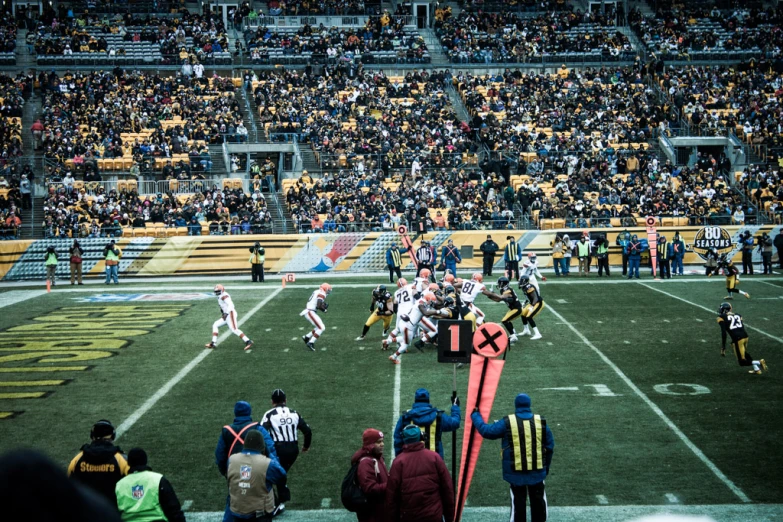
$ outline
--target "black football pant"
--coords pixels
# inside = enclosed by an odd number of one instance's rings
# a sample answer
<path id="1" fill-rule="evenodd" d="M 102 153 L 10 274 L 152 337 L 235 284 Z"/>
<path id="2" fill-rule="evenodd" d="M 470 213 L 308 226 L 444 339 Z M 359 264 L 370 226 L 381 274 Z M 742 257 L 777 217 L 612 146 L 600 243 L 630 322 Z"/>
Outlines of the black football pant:
<path id="1" fill-rule="evenodd" d="M 753 275 L 752 251 L 746 250 L 743 249 L 742 254 L 743 275 Z"/>
<path id="2" fill-rule="evenodd" d="M 294 442 L 275 442 L 275 450 L 277 454 L 280 465 L 283 467 L 287 474 L 297 459 L 299 454 L 299 450 L 298 443 Z M 282 502 L 286 502 L 286 499 L 290 499 L 290 492 L 287 486 L 277 486 L 278 493 L 275 497 L 275 504 L 277 505 L 281 502 L 280 497 L 282 497 Z M 281 492 L 282 488 L 286 490 L 285 492 Z"/>
<path id="3" fill-rule="evenodd" d="M 492 271 L 494 263 L 494 257 L 490 259 L 491 258 L 484 257 L 483 260 L 483 274 L 486 276 L 492 276 Z"/>
<path id="4" fill-rule="evenodd" d="M 264 282 L 264 269 L 263 264 L 252 264 L 251 266 L 252 282 Z"/>
<path id="5" fill-rule="evenodd" d="M 667 278 L 671 278 L 671 273 L 670 258 L 658 258 L 658 262 L 660 266 L 660 275 L 661 279 Z"/>
<path id="6" fill-rule="evenodd" d="M 604 257 L 597 257 L 598 276 L 602 276 L 604 269 L 608 278 L 610 276 L 610 272 L 608 255 Z"/>
<path id="7" fill-rule="evenodd" d="M 394 275 L 396 272 L 397 279 L 401 278 L 402 276 L 400 267 L 395 267 L 390 265 L 389 268 L 389 273 L 390 283 L 395 283 Z"/>
<path id="8" fill-rule="evenodd" d="M 527 497 L 530 496 L 531 522 L 544 522 L 547 518 L 547 504 L 544 481 L 535 485 L 511 486 L 511 515 L 510 520 L 513 522 L 526 522 L 526 505 Z"/>
<path id="9" fill-rule="evenodd" d="M 622 275 L 625 276 L 627 275 L 628 265 L 629 261 L 629 257 L 626 253 L 622 253 Z"/>

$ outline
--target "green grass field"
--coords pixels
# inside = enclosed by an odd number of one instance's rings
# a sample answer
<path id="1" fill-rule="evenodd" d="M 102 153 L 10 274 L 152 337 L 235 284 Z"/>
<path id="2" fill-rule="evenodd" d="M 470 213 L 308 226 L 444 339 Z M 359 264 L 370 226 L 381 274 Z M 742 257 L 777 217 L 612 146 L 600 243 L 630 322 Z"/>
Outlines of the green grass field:
<path id="1" fill-rule="evenodd" d="M 5 288 L 0 300 L 0 410 L 0 451 L 32 444 L 65 465 L 87 439 L 91 424 L 104 417 L 121 426 L 120 447 L 145 447 L 153 468 L 166 474 L 191 513 L 222 511 L 226 490 L 212 455 L 222 426 L 231 422 L 234 401 L 249 400 L 257 418 L 270 406 L 270 391 L 280 386 L 314 431 L 313 448 L 294 465 L 289 482 L 293 494 L 287 520 L 352 520 L 348 513 L 340 514 L 339 486 L 366 427 L 374 427 L 390 434 L 399 412 L 395 410 L 395 373 L 399 367 L 399 406 L 409 409 L 415 388 L 428 387 L 434 404 L 446 410 L 452 387 L 452 366 L 438 364 L 435 350 L 409 353 L 398 368 L 380 351 L 381 323 L 375 325 L 364 342 L 354 342 L 366 318 L 372 279 L 332 279 L 329 314 L 321 315 L 328 329 L 312 353 L 298 339 L 310 325 L 298 315 L 317 281 L 301 281 L 284 289 L 274 284 L 225 283 L 237 307 L 243 330 L 257 343 L 251 353 L 243 353 L 241 340 L 227 336 L 213 353 L 202 351 L 218 312 L 214 297 L 202 300 L 82 302 L 100 294 L 209 292 L 215 282 L 127 283 L 117 286 L 56 287 L 50 294 L 24 288 Z M 534 411 L 546 417 L 556 439 L 554 461 L 546 484 L 553 520 L 621 520 L 651 507 L 709 513 L 718 520 L 780 520 L 783 516 L 783 410 L 783 279 L 743 279 L 742 286 L 753 298 L 732 301 L 750 327 L 749 352 L 770 364 L 769 374 L 749 376 L 732 355 L 720 358 L 720 333 L 714 314 L 725 293 L 722 279 L 691 278 L 663 282 L 577 279 L 542 282 L 542 294 L 547 306 L 538 319 L 543 340 L 521 339 L 509 352 L 491 418 L 511 413 L 515 394 L 523 391 L 532 395 Z M 500 472 L 500 442 L 485 442 L 470 493 L 465 520 L 499 520 L 507 518 L 508 492 Z M 492 322 L 500 319 L 506 308 L 481 297 L 477 302 Z M 458 388 L 464 400 L 468 371 L 458 373 Z M 443 438 L 449 457 L 451 436 Z M 191 520 L 213 520 L 197 513 Z"/>

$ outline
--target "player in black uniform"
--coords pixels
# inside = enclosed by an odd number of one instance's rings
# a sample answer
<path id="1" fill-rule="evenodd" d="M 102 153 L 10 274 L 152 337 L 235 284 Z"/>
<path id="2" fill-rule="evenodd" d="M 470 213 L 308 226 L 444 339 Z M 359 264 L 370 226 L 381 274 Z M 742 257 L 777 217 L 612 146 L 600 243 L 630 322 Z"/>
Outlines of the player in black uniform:
<path id="1" fill-rule="evenodd" d="M 506 303 L 509 309 L 501 321 L 509 335 L 509 342 L 513 343 L 518 341 L 513 324 L 513 321 L 522 315 L 523 308 L 522 304 L 514 291 L 510 286 L 510 281 L 508 277 L 502 276 L 497 282 L 499 294 L 494 293 L 487 296 L 493 301 Z"/>
<path id="2" fill-rule="evenodd" d="M 722 270 L 726 278 L 726 286 L 728 295 L 723 298 L 728 300 L 733 299 L 732 293 L 738 293 L 745 296 L 746 298 L 750 298 L 750 294 L 737 288 L 739 284 L 739 272 L 727 255 L 723 255 L 718 262 L 717 270 L 718 272 Z M 708 277 L 712 277 L 712 273 L 710 273 Z"/>
<path id="3" fill-rule="evenodd" d="M 731 338 L 731 342 L 740 366 L 751 366 L 754 368 L 748 373 L 759 375 L 764 371 L 768 371 L 768 367 L 764 359 L 757 360 L 753 360 L 752 356 L 747 352 L 748 339 L 748 335 L 744 327 L 742 316 L 733 312 L 732 307 L 730 303 L 725 302 L 720 305 L 717 321 L 721 327 L 722 337 L 722 342 L 721 355 L 725 357 L 727 333 Z"/>
<path id="4" fill-rule="evenodd" d="M 528 276 L 522 276 L 519 281 L 519 287 L 527 301 L 523 307 L 522 314 L 522 320 L 524 329 L 521 335 L 531 335 L 530 327 L 532 327 L 532 335 L 531 340 L 541 339 L 542 337 L 538 329 L 534 318 L 544 308 L 544 303 L 537 289 L 530 282 Z"/>
<path id="5" fill-rule="evenodd" d="M 372 293 L 372 301 L 370 307 L 371 314 L 365 323 L 361 335 L 354 340 L 359 341 L 363 341 L 371 326 L 382 319 L 384 328 L 383 335 L 386 338 L 394 315 L 394 308 L 393 297 L 387 290 L 386 285 L 379 285 Z"/>

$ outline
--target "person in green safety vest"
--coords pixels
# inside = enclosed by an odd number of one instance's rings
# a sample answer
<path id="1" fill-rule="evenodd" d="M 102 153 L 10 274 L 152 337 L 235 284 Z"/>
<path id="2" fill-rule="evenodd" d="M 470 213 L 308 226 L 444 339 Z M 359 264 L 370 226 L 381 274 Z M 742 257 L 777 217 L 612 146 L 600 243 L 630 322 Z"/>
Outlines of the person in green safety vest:
<path id="1" fill-rule="evenodd" d="M 118 508 L 123 522 L 157 522 L 161 521 L 176 522 L 185 522 L 186 520 L 178 499 L 170 483 L 162 474 L 154 472 L 147 464 L 147 454 L 143 449 L 139 448 L 130 449 L 128 456 L 129 474 L 118 482 L 115 487 Z"/>
<path id="2" fill-rule="evenodd" d="M 264 282 L 264 273 L 265 249 L 260 244 L 260 242 L 255 242 L 253 246 L 249 248 L 251 254 L 249 261 L 251 264 L 251 270 L 252 282 Z"/>
<path id="3" fill-rule="evenodd" d="M 55 285 L 56 272 L 58 261 L 58 257 L 54 246 L 49 246 L 46 252 L 44 261 L 46 270 L 46 276 L 47 280 L 51 282 L 51 286 Z"/>
<path id="4" fill-rule="evenodd" d="M 105 269 L 106 275 L 105 284 L 109 284 L 113 280 L 115 284 L 118 284 L 118 275 L 119 261 L 122 254 L 120 249 L 116 247 L 114 239 L 104 247 L 103 254 L 105 261 Z"/>

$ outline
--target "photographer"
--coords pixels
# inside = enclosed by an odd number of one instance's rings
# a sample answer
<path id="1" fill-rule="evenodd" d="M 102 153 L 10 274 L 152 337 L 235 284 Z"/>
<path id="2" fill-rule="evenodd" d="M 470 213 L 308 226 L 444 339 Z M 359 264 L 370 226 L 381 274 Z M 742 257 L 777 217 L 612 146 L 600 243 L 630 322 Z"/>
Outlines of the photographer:
<path id="1" fill-rule="evenodd" d="M 118 284 L 118 270 L 119 260 L 121 256 L 121 250 L 115 246 L 115 241 L 113 240 L 103 248 L 103 255 L 105 262 L 105 269 L 106 275 L 105 284 L 109 284 L 113 280 L 115 284 Z"/>
<path id="2" fill-rule="evenodd" d="M 740 244 L 742 249 L 742 255 L 743 275 L 753 275 L 754 271 L 753 272 L 752 254 L 755 242 L 750 231 L 745 231 L 740 240 Z"/>
<path id="3" fill-rule="evenodd" d="M 252 282 L 264 282 L 264 273 L 265 249 L 261 247 L 260 242 L 256 242 L 253 246 L 249 248 L 251 255 L 249 261 L 251 265 Z"/>
<path id="4" fill-rule="evenodd" d="M 758 250 L 761 254 L 764 275 L 771 275 L 772 271 L 772 262 L 773 242 L 765 231 L 759 239 L 758 237 Z"/>
<path id="5" fill-rule="evenodd" d="M 84 251 L 77 239 L 73 243 L 69 251 L 70 261 L 70 284 L 74 285 L 77 281 L 80 286 L 83 284 L 82 279 L 82 267 Z"/>
<path id="6" fill-rule="evenodd" d="M 46 272 L 46 276 L 47 280 L 51 282 L 51 286 L 55 286 L 56 268 L 57 270 L 58 257 L 54 246 L 49 246 L 46 251 L 44 260 L 45 264 Z"/>
<path id="7" fill-rule="evenodd" d="M 602 277 L 604 271 L 606 272 L 606 276 L 610 278 L 609 257 L 609 242 L 604 234 L 599 235 L 595 245 L 595 250 L 598 268 L 598 276 Z"/>

